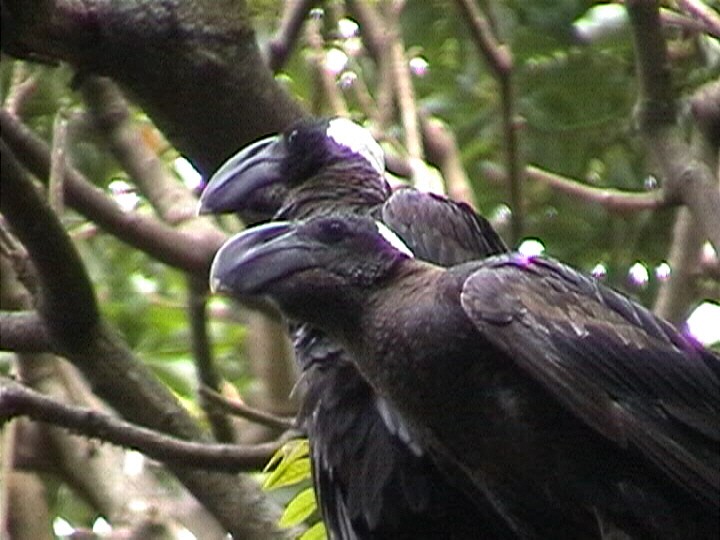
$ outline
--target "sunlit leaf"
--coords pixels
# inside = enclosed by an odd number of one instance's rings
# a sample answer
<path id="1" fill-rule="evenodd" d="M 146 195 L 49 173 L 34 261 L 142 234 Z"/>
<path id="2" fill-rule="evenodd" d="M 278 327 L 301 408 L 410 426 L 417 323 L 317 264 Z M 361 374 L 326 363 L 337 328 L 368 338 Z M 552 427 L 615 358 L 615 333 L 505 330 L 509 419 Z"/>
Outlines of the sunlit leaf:
<path id="1" fill-rule="evenodd" d="M 313 488 L 310 487 L 303 490 L 292 499 L 285 509 L 282 515 L 279 523 L 281 527 L 292 527 L 298 525 L 311 515 L 316 510 L 317 506 Z"/>

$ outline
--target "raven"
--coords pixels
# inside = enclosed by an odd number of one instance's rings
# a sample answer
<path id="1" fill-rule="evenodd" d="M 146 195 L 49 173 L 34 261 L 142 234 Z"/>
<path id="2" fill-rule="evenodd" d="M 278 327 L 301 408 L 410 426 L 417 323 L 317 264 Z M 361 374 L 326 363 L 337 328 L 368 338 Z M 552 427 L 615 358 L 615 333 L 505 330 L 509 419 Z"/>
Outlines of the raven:
<path id="1" fill-rule="evenodd" d="M 321 511 L 331 536 L 338 538 L 407 539 L 436 538 L 509 538 L 514 536 L 486 502 L 468 497 L 446 471 L 441 471 L 422 446 L 412 439 L 401 415 L 368 384 L 340 346 L 309 325 L 301 325 L 294 330 L 295 349 L 306 391 L 298 419 L 310 438 L 314 482 Z M 200 213 L 239 212 L 288 219 L 337 213 L 375 215 L 400 234 L 417 256 L 437 264 L 450 265 L 506 251 L 506 247 L 484 218 L 475 214 L 469 206 L 407 188 L 393 193 L 384 177 L 384 152 L 367 130 L 344 118 L 299 121 L 284 133 L 261 140 L 240 151 L 214 174 L 200 199 Z"/>
<path id="2" fill-rule="evenodd" d="M 344 117 L 327 119 L 302 120 L 283 133 L 262 139 L 243 149 L 221 166 L 211 178 L 201 196 L 199 206 L 199 213 L 265 212 L 265 219 L 294 220 L 335 213 L 372 215 L 383 222 L 411 248 L 416 257 L 440 265 L 447 266 L 507 251 L 507 247 L 484 217 L 477 214 L 465 203 L 451 201 L 444 197 L 407 188 L 392 191 L 384 176 L 384 152 L 366 129 Z"/>
<path id="3" fill-rule="evenodd" d="M 609 536 L 680 539 L 718 538 L 720 500 L 720 385 L 717 376 L 720 359 L 632 300 L 559 262 L 510 252 L 446 269 L 413 259 L 384 225 L 366 217 L 328 216 L 297 223 L 278 222 L 251 229 L 230 239 L 218 252 L 211 268 L 211 288 L 237 297 L 263 296 L 272 300 L 292 319 L 308 321 L 339 341 L 372 386 L 402 414 L 412 435 L 436 460 L 460 474 L 521 538 L 601 538 Z"/>

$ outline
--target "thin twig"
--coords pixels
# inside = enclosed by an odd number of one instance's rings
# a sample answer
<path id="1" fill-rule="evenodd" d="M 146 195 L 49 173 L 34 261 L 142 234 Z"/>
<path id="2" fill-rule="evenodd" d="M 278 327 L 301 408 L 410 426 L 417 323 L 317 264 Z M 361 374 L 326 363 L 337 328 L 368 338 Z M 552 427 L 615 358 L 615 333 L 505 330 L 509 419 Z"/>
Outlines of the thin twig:
<path id="1" fill-rule="evenodd" d="M 9 113 L 16 117 L 20 115 L 26 102 L 37 89 L 38 76 L 38 72 L 33 73 L 29 73 L 28 67 L 26 63 L 18 60 L 14 62 L 12 76 L 10 84 L 3 106 Z"/>
<path id="2" fill-rule="evenodd" d="M 476 205 L 474 193 L 462 164 L 459 151 L 453 134 L 443 122 L 436 118 L 421 115 L 421 123 L 424 145 L 427 152 L 429 161 L 437 164 L 446 183 L 448 195 L 454 200 L 465 202 L 475 209 Z"/>
<path id="3" fill-rule="evenodd" d="M 66 168 L 67 152 L 67 142 L 68 122 L 64 111 L 61 109 L 56 115 L 53 127 L 53 132 L 51 152 L 51 161 L 48 182 L 48 201 L 51 207 L 58 216 L 62 217 L 64 213 L 64 203 L 63 186 Z"/>
<path id="4" fill-rule="evenodd" d="M 458 6 L 468 24 L 474 42 L 494 73 L 496 78 L 501 79 L 507 76 L 513 69 L 513 62 L 510 50 L 508 47 L 499 43 L 493 32 L 491 24 L 488 20 L 482 13 L 474 2 L 470 0 L 455 0 Z"/>
<path id="5" fill-rule="evenodd" d="M 378 130 L 384 130 L 391 124 L 394 113 L 394 98 L 391 53 L 388 44 L 388 34 L 386 24 L 372 3 L 362 0 L 347 0 L 346 4 L 351 14 L 358 20 L 360 36 L 370 56 L 377 64 L 376 103 L 376 113 L 370 116 L 373 120 Z"/>
<path id="6" fill-rule="evenodd" d="M 280 416 L 251 407 L 237 400 L 230 400 L 207 386 L 201 386 L 199 390 L 200 395 L 227 412 L 265 426 L 275 429 L 287 430 L 296 429 L 296 424 L 294 419 Z"/>
<path id="7" fill-rule="evenodd" d="M 0 255 L 6 257 L 10 263 L 15 274 L 18 280 L 32 297 L 37 298 L 38 288 L 38 278 L 36 272 L 25 247 L 19 242 L 9 229 L 4 219 L 0 215 Z"/>
<path id="8" fill-rule="evenodd" d="M 389 60 L 391 68 L 392 81 L 399 110 L 401 123 L 403 127 L 404 142 L 407 153 L 411 171 L 411 183 L 418 189 L 423 191 L 444 192 L 444 186 L 439 186 L 432 182 L 432 176 L 429 172 L 424 160 L 424 152 L 419 124 L 417 105 L 409 67 L 403 42 L 399 30 L 399 23 L 400 7 L 393 7 L 385 23 L 388 30 L 387 42 L 389 49 Z"/>
<path id="9" fill-rule="evenodd" d="M 687 310 L 694 300 L 697 289 L 697 283 L 696 279 L 700 254 L 704 240 L 697 223 L 687 208 L 681 208 L 678 212 L 673 230 L 671 247 L 667 262 L 672 270 L 670 280 L 663 283 L 658 292 L 653 309 L 657 315 L 679 325 L 688 314 Z"/>
<path id="10" fill-rule="evenodd" d="M 374 100 L 368 88 L 366 81 L 362 75 L 362 71 L 358 65 L 355 73 L 356 75 L 349 87 L 356 99 L 365 117 L 371 119 L 376 123 L 379 119 L 379 112 L 377 104 Z"/>
<path id="11" fill-rule="evenodd" d="M 296 0 L 286 2 L 279 28 L 274 36 L 268 44 L 266 54 L 268 60 L 268 64 L 271 70 L 276 73 L 282 68 L 290 55 L 298 40 L 302 26 L 310 10 L 315 4 L 317 0 Z"/>
<path id="12" fill-rule="evenodd" d="M 404 132 L 405 146 L 410 160 L 424 160 L 424 152 L 419 127 L 417 106 L 409 67 L 402 38 L 400 34 L 399 23 L 401 5 L 390 9 L 385 24 L 388 33 L 387 44 L 390 50 L 393 80 L 394 86 Z"/>
<path id="13" fill-rule="evenodd" d="M 717 11 L 714 10 L 706 5 L 700 0 L 678 0 L 678 7 L 703 23 L 706 30 L 709 34 L 717 38 L 720 38 L 720 16 Z"/>
<path id="14" fill-rule="evenodd" d="M 138 450 L 147 456 L 162 462 L 190 468 L 201 468 L 229 472 L 251 471 L 260 469 L 281 446 L 284 442 L 278 441 L 253 445 L 221 444 L 188 441 L 165 435 L 158 432 L 91 409 L 63 404 L 4 377 L 0 377 L 0 420 L 6 421 L 19 416 L 25 416 L 34 420 L 69 429 L 88 437 L 96 438 L 117 445 Z"/>
<path id="15" fill-rule="evenodd" d="M 188 316 L 190 320 L 192 349 L 194 362 L 197 370 L 197 377 L 201 384 L 216 391 L 220 389 L 221 379 L 214 362 L 207 329 L 207 279 L 189 275 L 187 280 L 188 286 Z M 209 403 L 201 392 L 200 397 L 200 403 L 207 416 L 216 440 L 220 442 L 230 443 L 236 441 L 235 432 L 232 423 L 228 417 L 216 410 L 211 410 Z"/>
<path id="16" fill-rule="evenodd" d="M 110 197 L 94 186 L 69 164 L 65 172 L 64 190 L 67 204 L 111 234 L 167 264 L 206 277 L 213 255 L 227 238 L 222 232 L 209 230 L 181 232 L 150 216 L 131 212 L 124 212 Z M 48 145 L 6 111 L 0 109 L 0 126 L 4 140 L 14 150 L 15 154 L 34 175 L 42 179 L 48 178 L 51 160 Z"/>
<path id="17" fill-rule="evenodd" d="M 119 89 L 109 78 L 90 76 L 83 79 L 80 89 L 97 128 L 105 139 L 111 152 L 165 222 L 175 224 L 191 220 L 197 221 L 192 227 L 214 227 L 208 218 L 196 218 L 197 199 L 173 175 L 169 173 L 161 159 L 145 144 L 139 131 L 132 122 L 129 106 Z"/>
<path id="18" fill-rule="evenodd" d="M 527 179 L 543 183 L 555 190 L 587 203 L 598 204 L 610 212 L 620 214 L 630 214 L 643 210 L 652 210 L 671 205 L 664 199 L 662 190 L 657 190 L 646 192 L 630 192 L 612 188 L 600 188 L 587 185 L 579 181 L 550 172 L 534 166 L 526 166 L 525 175 Z M 505 181 L 505 173 L 499 166 L 485 165 L 482 171 L 483 176 L 489 180 L 500 181 Z"/>
<path id="19" fill-rule="evenodd" d="M 469 26 L 471 35 L 477 48 L 494 74 L 500 87 L 501 112 L 503 127 L 503 135 L 510 194 L 510 204 L 512 211 L 512 243 L 518 242 L 522 236 L 524 225 L 523 176 L 524 168 L 521 162 L 521 158 L 518 137 L 519 123 L 515 117 L 515 101 L 513 79 L 513 59 L 509 47 L 500 43 L 493 33 L 492 26 L 474 2 L 470 0 L 457 0 L 458 6 Z"/>
<path id="20" fill-rule="evenodd" d="M 307 40 L 312 50 L 309 60 L 317 76 L 320 87 L 323 94 L 326 99 L 332 115 L 348 117 L 349 113 L 344 98 L 337 85 L 335 75 L 327 68 L 326 61 L 326 57 L 325 44 L 320 31 L 321 25 L 321 19 L 317 18 L 312 18 L 306 26 L 306 32 Z"/>

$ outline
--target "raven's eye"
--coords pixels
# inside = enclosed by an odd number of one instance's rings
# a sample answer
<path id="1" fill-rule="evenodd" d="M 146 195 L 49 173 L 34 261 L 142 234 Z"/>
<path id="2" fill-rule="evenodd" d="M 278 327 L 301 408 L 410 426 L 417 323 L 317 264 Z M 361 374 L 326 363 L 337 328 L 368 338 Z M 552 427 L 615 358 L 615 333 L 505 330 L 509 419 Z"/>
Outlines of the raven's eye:
<path id="1" fill-rule="evenodd" d="M 337 243 L 347 236 L 348 232 L 346 224 L 339 220 L 329 220 L 320 223 L 318 234 L 320 240 L 326 243 Z"/>
<path id="2" fill-rule="evenodd" d="M 296 129 L 292 131 L 287 135 L 287 140 L 288 144 L 293 144 L 295 141 L 297 137 L 297 131 Z"/>

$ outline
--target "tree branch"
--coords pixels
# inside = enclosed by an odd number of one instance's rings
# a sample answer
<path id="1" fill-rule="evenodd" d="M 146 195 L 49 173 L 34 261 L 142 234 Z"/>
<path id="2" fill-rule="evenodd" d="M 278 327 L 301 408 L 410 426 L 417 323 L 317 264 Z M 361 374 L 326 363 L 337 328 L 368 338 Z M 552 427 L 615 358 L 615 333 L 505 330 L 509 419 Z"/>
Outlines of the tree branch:
<path id="1" fill-rule="evenodd" d="M 682 208 L 677 214 L 673 232 L 672 242 L 668 259 L 672 272 L 670 279 L 662 282 L 659 288 L 654 307 L 654 311 L 659 315 L 679 325 L 683 322 L 691 307 L 698 300 L 699 280 L 703 271 L 707 272 L 708 268 L 702 268 L 704 237 L 696 219 L 687 208 Z M 704 86 L 697 90 L 691 99 L 691 106 L 696 127 L 693 131 L 691 148 L 695 157 L 706 164 L 710 170 L 716 170 L 718 166 L 718 140 L 720 136 L 720 81 Z"/>
<path id="2" fill-rule="evenodd" d="M 218 393 L 221 383 L 221 378 L 215 366 L 207 330 L 207 311 L 206 307 L 207 289 L 207 279 L 199 279 L 193 276 L 188 276 L 188 315 L 190 322 L 192 351 L 198 379 L 201 385 Z M 229 443 L 235 442 L 235 430 L 229 418 L 211 407 L 204 393 L 200 392 L 200 403 L 208 418 L 216 440 Z"/>
<path id="3" fill-rule="evenodd" d="M 158 505 L 158 494 L 165 489 L 157 477 L 149 471 L 128 475 L 123 469 L 124 454 L 117 448 L 98 445 L 94 442 L 71 434 L 61 429 L 21 421 L 10 428 L 10 432 L 17 432 L 22 436 L 18 444 L 25 440 L 32 458 L 37 459 L 47 455 L 48 467 L 94 509 L 116 525 L 120 519 L 123 524 L 135 527 L 144 522 L 150 512 L 157 523 L 181 522 L 199 538 L 220 540 L 226 533 L 217 520 L 186 491 L 181 491 L 166 504 Z M 13 355 L 14 369 L 20 379 L 31 388 L 55 400 L 96 409 L 103 407 L 98 398 L 91 393 L 86 381 L 74 367 L 52 355 L 20 353 Z M 0 257 L 0 304 L 10 309 L 27 310 L 31 308 L 31 299 L 17 273 Z M 42 437 L 42 442 L 27 441 L 29 432 Z M 26 426 L 18 431 L 18 426 Z"/>
<path id="4" fill-rule="evenodd" d="M 653 310 L 657 315 L 679 326 L 687 316 L 689 307 L 694 300 L 697 289 L 697 274 L 700 255 L 704 241 L 696 221 L 687 208 L 679 208 L 673 229 L 671 247 L 668 257 L 668 262 L 672 271 L 670 280 L 663 283 L 659 289 Z"/>
<path id="5" fill-rule="evenodd" d="M 128 349 L 99 316 L 92 288 L 78 256 L 57 219 L 40 197 L 4 142 L 0 143 L 3 196 L 0 200 L 0 208 L 33 260 L 38 274 L 41 291 L 39 311 L 51 338 L 62 352 L 89 380 L 95 393 L 131 422 L 187 439 L 202 439 L 204 434 L 175 398 Z M 216 473 L 203 473 L 177 465 L 171 465 L 173 472 L 180 480 L 219 520 L 234 536 L 259 540 L 274 536 L 284 536 L 277 528 L 277 510 L 260 492 L 252 479 Z"/>
<path id="6" fill-rule="evenodd" d="M 424 159 L 424 155 L 416 101 L 405 49 L 399 27 L 399 19 L 404 2 L 400 1 L 392 4 L 385 22 L 386 33 L 385 42 L 389 52 L 386 57 L 391 66 L 390 70 L 403 128 L 404 140 L 412 173 L 411 180 L 415 187 L 427 191 L 428 186 L 423 186 L 423 177 L 427 175 Z"/>
<path id="7" fill-rule="evenodd" d="M 475 196 L 466 173 L 463 167 L 456 141 L 452 132 L 441 120 L 425 115 L 420 116 L 424 146 L 430 162 L 437 165 L 446 183 L 449 197 L 455 200 L 464 202 L 476 209 L 476 203 Z"/>
<path id="8" fill-rule="evenodd" d="M 214 405 L 231 414 L 238 416 L 274 429 L 287 430 L 297 429 L 294 419 L 279 416 L 247 405 L 237 400 L 230 400 L 213 389 L 207 386 L 202 386 L 200 389 L 200 395 L 206 398 L 208 403 Z"/>
<path id="9" fill-rule="evenodd" d="M 581 201 L 602 206 L 609 212 L 622 215 L 644 210 L 653 210 L 671 205 L 665 200 L 662 190 L 637 193 L 611 188 L 601 188 L 590 186 L 579 181 L 556 174 L 530 165 L 525 168 L 525 177 L 529 180 L 540 182 L 561 193 L 568 195 Z M 482 170 L 483 176 L 494 181 L 505 181 L 505 172 L 501 167 L 491 164 L 485 164 Z"/>
<path id="10" fill-rule="evenodd" d="M 321 19 L 315 18 L 309 20 L 306 26 L 306 39 L 313 53 L 308 56 L 308 61 L 311 67 L 315 71 L 317 82 L 321 90 L 321 94 L 325 97 L 326 103 L 330 110 L 330 114 L 337 116 L 348 116 L 349 114 L 344 98 L 337 85 L 335 74 L 328 69 L 326 63 L 326 54 L 324 41 L 321 32 Z M 320 101 L 316 100 L 314 110 L 316 114 L 323 114 L 319 107 Z"/>
<path id="11" fill-rule="evenodd" d="M 720 251 L 720 192 L 711 170 L 703 163 L 693 157 L 692 152 L 675 123 L 676 108 L 670 75 L 670 68 L 659 15 L 659 6 L 656 1 L 640 0 L 627 0 L 626 4 L 631 21 L 636 53 L 636 70 L 640 88 L 636 110 L 638 123 L 647 144 L 648 150 L 658 165 L 664 180 L 665 200 L 682 202 L 688 207 L 717 251 Z"/>
<path id="12" fill-rule="evenodd" d="M 3 422 L 19 416 L 25 416 L 34 420 L 69 429 L 88 437 L 96 438 L 117 445 L 137 450 L 150 457 L 164 463 L 183 467 L 207 469 L 228 472 L 251 471 L 261 469 L 278 448 L 282 446 L 282 441 L 253 445 L 219 444 L 186 441 L 167 436 L 91 409 L 63 404 L 4 377 L 0 377 L 0 418 Z"/>
<path id="13" fill-rule="evenodd" d="M 53 347 L 43 322 L 36 312 L 32 311 L 19 312 L 3 311 L 0 315 L 0 350 L 18 352 L 53 352 Z"/>
<path id="14" fill-rule="evenodd" d="M 519 123 L 515 117 L 515 94 L 513 82 L 513 58 L 509 47 L 500 43 L 495 36 L 492 26 L 474 2 L 470 0 L 457 0 L 457 4 L 468 24 L 473 41 L 495 76 L 500 88 L 501 111 L 506 165 L 510 195 L 512 238 L 512 243 L 516 243 L 521 239 L 524 225 L 523 176 L 524 168 L 521 162 L 518 134 Z"/>
<path id="15" fill-rule="evenodd" d="M 4 0 L 3 17 L 13 21 L 9 32 L 3 32 L 3 50 L 14 55 L 65 61 L 84 74 L 91 73 L 110 76 L 134 97 L 142 108 L 179 151 L 189 157 L 205 177 L 239 148 L 264 134 L 282 131 L 288 124 L 304 115 L 300 107 L 273 78 L 260 53 L 244 0 L 196 0 L 192 2 L 170 0 L 160 3 L 153 0 L 133 0 L 128 2 L 48 0 Z M 172 98 L 168 100 L 168 89 L 172 89 Z"/>
<path id="16" fill-rule="evenodd" d="M 17 116 L 21 113 L 28 99 L 34 94 L 38 87 L 38 73 L 29 73 L 28 65 L 24 62 L 16 62 L 14 66 L 10 85 L 3 103 L 3 107 L 13 115 Z"/>
<path id="17" fill-rule="evenodd" d="M 27 250 L 35 266 L 42 291 L 39 311 L 51 337 L 72 349 L 85 337 L 77 329 L 95 328 L 99 323 L 100 316 L 93 290 L 83 264 L 61 225 L 49 207 L 41 198 L 4 141 L 0 141 L 1 169 L 3 192 L 0 209 Z"/>
<path id="18" fill-rule="evenodd" d="M 271 70 L 276 73 L 282 68 L 290 55 L 297 41 L 304 22 L 311 8 L 315 5 L 317 0 L 296 0 L 294 1 L 286 2 L 279 28 L 275 35 L 268 44 L 266 55 L 268 59 L 268 63 Z"/>
<path id="19" fill-rule="evenodd" d="M 678 0 L 678 7 L 694 18 L 701 21 L 704 27 L 709 34 L 719 39 L 720 39 L 720 16 L 717 11 L 715 11 L 707 6 L 700 0 Z"/>
<path id="20" fill-rule="evenodd" d="M 206 276 L 213 257 L 225 239 L 225 235 L 213 233 L 203 237 L 192 231 L 181 232 L 151 217 L 131 212 L 124 212 L 111 198 L 88 182 L 76 169 L 67 166 L 63 183 L 67 204 L 119 239 L 145 252 L 164 263 L 200 276 Z M 3 139 L 34 175 L 40 178 L 48 178 L 50 167 L 50 151 L 48 145 L 4 110 L 0 110 L 0 125 Z"/>
<path id="21" fill-rule="evenodd" d="M 106 142 L 112 154 L 165 222 L 174 225 L 193 219 L 205 220 L 204 226 L 213 227 L 207 218 L 196 218 L 197 199 L 167 171 L 165 165 L 159 157 L 144 144 L 142 135 L 132 122 L 128 104 L 117 86 L 109 78 L 90 76 L 83 79 L 80 89 L 91 116 L 94 125 Z"/>

